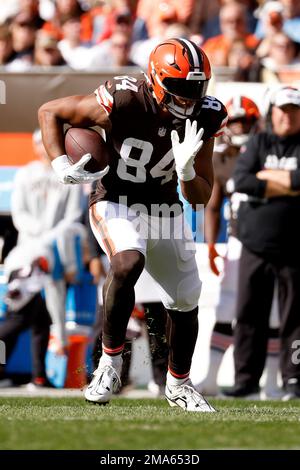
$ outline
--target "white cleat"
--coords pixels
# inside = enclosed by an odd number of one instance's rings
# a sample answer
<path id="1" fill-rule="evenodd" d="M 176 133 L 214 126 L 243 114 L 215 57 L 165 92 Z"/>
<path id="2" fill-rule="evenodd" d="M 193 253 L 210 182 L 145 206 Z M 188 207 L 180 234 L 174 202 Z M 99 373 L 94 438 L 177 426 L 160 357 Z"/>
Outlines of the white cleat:
<path id="1" fill-rule="evenodd" d="M 201 394 L 197 392 L 193 386 L 191 381 L 189 380 L 181 385 L 172 386 L 166 385 L 165 391 L 165 395 L 169 404 L 173 407 L 177 406 L 182 408 L 187 411 L 200 412 L 217 412 L 207 401 Z"/>
<path id="2" fill-rule="evenodd" d="M 112 366 L 108 365 L 104 365 L 96 369 L 93 374 L 94 376 L 91 382 L 85 390 L 85 397 L 87 401 L 91 402 L 105 405 L 109 402 L 113 394 L 118 392 L 121 386 L 120 378 L 116 370 Z"/>

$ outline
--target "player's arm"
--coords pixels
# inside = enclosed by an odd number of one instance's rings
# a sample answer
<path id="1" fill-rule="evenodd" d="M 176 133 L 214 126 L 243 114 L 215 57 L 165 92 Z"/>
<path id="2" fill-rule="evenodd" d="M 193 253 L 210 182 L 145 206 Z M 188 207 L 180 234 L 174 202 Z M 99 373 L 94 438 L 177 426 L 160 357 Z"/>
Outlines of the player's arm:
<path id="1" fill-rule="evenodd" d="M 65 152 L 64 141 L 64 124 L 67 123 L 73 126 L 82 127 L 88 127 L 98 125 L 104 129 L 109 131 L 111 124 L 107 112 L 102 106 L 99 106 L 95 94 L 85 96 L 72 96 L 48 102 L 39 108 L 39 121 L 42 132 L 43 142 L 47 152 L 52 161 L 52 166 L 59 180 L 65 184 L 71 184 L 88 183 L 101 178 L 106 175 L 109 170 L 109 166 L 98 172 L 94 173 L 89 173 L 84 167 L 92 157 L 91 154 L 84 154 L 77 163 L 71 164 L 68 157 Z"/>
<path id="2" fill-rule="evenodd" d="M 219 256 L 220 256 L 216 249 L 215 244 L 217 240 L 220 228 L 221 212 L 222 205 L 224 198 L 224 194 L 223 189 L 218 179 L 215 179 L 214 183 L 211 197 L 206 207 L 205 212 L 205 219 L 204 223 L 205 239 L 207 243 L 208 249 L 208 255 L 210 267 L 214 274 L 219 275 L 220 273 L 218 268 L 214 260 Z"/>
<path id="3" fill-rule="evenodd" d="M 224 199 L 224 195 L 222 187 L 219 181 L 215 179 L 212 192 L 211 197 L 206 207 L 205 212 L 205 222 L 204 227 L 205 235 L 205 239 L 208 244 L 212 244 L 216 243 L 220 229 L 221 213 L 222 204 Z"/>
<path id="4" fill-rule="evenodd" d="M 205 128 L 198 128 L 198 124 L 196 120 L 192 122 L 188 118 L 185 123 L 185 134 L 182 142 L 180 144 L 178 134 L 174 129 L 171 134 L 172 146 L 175 163 L 175 167 L 181 187 L 182 194 L 196 211 L 200 204 L 206 206 L 210 198 L 213 186 L 213 174 L 212 157 L 214 145 L 214 138 L 222 135 L 227 122 L 227 111 L 223 104 L 215 98 L 210 96 L 206 96 L 201 105 L 201 122 L 205 123 Z"/>
<path id="5" fill-rule="evenodd" d="M 214 139 L 210 139 L 206 142 L 205 142 L 196 156 L 193 167 L 195 172 L 195 177 L 188 181 L 180 180 L 181 191 L 184 197 L 192 206 L 194 210 L 201 209 L 200 205 L 206 206 L 212 193 L 213 184 L 214 180 L 213 175 L 212 157 L 214 144 Z"/>
<path id="6" fill-rule="evenodd" d="M 253 136 L 248 142 L 247 145 L 240 154 L 237 160 L 233 176 L 235 191 L 259 198 L 269 198 L 285 196 L 291 196 L 298 195 L 296 190 L 291 189 L 290 175 L 287 174 L 287 172 L 279 170 L 261 170 L 260 153 L 261 155 L 260 144 L 260 134 Z"/>
<path id="7" fill-rule="evenodd" d="M 211 195 L 213 184 L 213 177 L 212 156 L 214 144 L 214 138 L 210 138 L 205 143 L 202 139 L 204 128 L 197 130 L 197 121 L 191 122 L 188 118 L 185 124 L 185 133 L 183 141 L 180 143 L 177 131 L 173 130 L 171 134 L 172 146 L 175 163 L 175 167 L 181 187 L 181 191 L 185 199 L 192 205 L 195 211 L 200 204 L 206 205 Z"/>
<path id="8" fill-rule="evenodd" d="M 89 127 L 98 125 L 106 130 L 110 129 L 110 120 L 105 110 L 98 103 L 94 93 L 86 96 L 71 96 L 51 101 L 44 104 L 39 108 L 38 115 L 43 138 L 44 145 L 49 156 L 52 160 L 65 153 L 64 142 L 64 124 L 68 123 L 73 126 L 82 127 Z"/>
<path id="9" fill-rule="evenodd" d="M 256 173 L 256 177 L 261 180 L 266 181 L 266 187 L 265 196 L 269 198 L 270 197 L 283 196 L 298 196 L 300 193 L 300 183 L 297 184 L 297 176 L 298 170 L 294 171 L 275 169 L 276 170 L 269 169 L 265 169 L 267 170 L 262 170 Z"/>
<path id="10" fill-rule="evenodd" d="M 290 190 L 286 188 L 286 186 L 282 184 L 272 180 L 268 180 L 267 178 L 258 178 L 266 182 L 266 184 L 264 196 L 267 198 L 279 197 L 284 196 L 295 196 L 299 195 L 299 192 Z"/>

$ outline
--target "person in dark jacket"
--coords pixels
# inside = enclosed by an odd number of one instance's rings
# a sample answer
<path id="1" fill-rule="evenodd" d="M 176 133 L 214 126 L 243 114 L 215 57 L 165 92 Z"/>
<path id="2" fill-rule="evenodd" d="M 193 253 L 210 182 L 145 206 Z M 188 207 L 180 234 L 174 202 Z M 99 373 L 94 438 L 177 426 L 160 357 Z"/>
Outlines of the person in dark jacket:
<path id="1" fill-rule="evenodd" d="M 237 397 L 257 392 L 265 361 L 268 338 L 268 327 L 275 280 L 278 285 L 281 348 L 280 365 L 285 393 L 283 399 L 300 398 L 300 362 L 297 358 L 297 346 L 300 335 L 300 242 L 300 230 L 298 221 L 300 212 L 300 90 L 286 86 L 281 86 L 271 93 L 267 122 L 270 128 L 252 137 L 241 152 L 236 165 L 234 176 L 235 191 L 248 195 L 248 200 L 240 205 L 238 223 L 238 236 L 243 245 L 240 263 L 237 308 L 237 321 L 234 333 L 235 386 L 225 394 Z"/>

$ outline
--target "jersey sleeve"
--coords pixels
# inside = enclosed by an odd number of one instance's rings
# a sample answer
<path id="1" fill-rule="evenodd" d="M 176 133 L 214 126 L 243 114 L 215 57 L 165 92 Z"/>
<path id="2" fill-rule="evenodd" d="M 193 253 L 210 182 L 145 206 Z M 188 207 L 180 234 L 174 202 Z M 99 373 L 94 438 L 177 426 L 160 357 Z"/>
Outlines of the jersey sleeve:
<path id="1" fill-rule="evenodd" d="M 228 118 L 227 111 L 223 103 L 216 98 L 211 96 L 206 96 L 203 101 L 203 102 L 199 118 L 199 123 L 204 129 L 203 139 L 206 141 L 207 139 L 218 137 L 222 135 L 226 126 Z"/>
<path id="2" fill-rule="evenodd" d="M 94 92 L 95 93 L 98 104 L 105 110 L 108 115 L 111 113 L 113 107 L 114 101 L 113 90 L 110 90 L 108 84 L 111 82 L 107 81 L 106 83 L 99 86 Z"/>
<path id="3" fill-rule="evenodd" d="M 114 109 L 123 110 L 121 109 L 126 109 L 127 106 L 132 105 L 133 100 L 132 99 L 134 94 L 138 92 L 137 80 L 133 77 L 125 76 L 119 76 L 107 81 L 96 89 L 94 93 L 95 93 L 98 104 L 103 107 L 108 115 L 112 113 Z"/>

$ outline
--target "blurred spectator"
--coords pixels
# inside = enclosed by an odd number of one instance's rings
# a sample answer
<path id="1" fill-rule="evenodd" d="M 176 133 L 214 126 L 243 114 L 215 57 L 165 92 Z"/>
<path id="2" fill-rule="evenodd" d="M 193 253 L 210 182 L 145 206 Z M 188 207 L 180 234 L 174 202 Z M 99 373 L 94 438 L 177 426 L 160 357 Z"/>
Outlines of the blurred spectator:
<path id="1" fill-rule="evenodd" d="M 124 10 L 126 11 L 118 11 L 114 13 L 113 18 L 113 22 L 111 34 L 114 32 L 121 32 L 123 33 L 131 36 L 133 31 L 133 24 L 134 22 L 133 17 L 130 11 L 128 10 Z"/>
<path id="2" fill-rule="evenodd" d="M 171 38 L 175 38 L 177 37 L 184 38 L 192 40 L 198 44 L 200 46 L 201 42 L 202 44 L 202 39 L 201 35 L 193 35 L 193 37 L 191 37 L 191 30 L 186 26 L 180 23 L 176 22 L 169 25 L 167 27 L 164 32 L 164 36 L 166 39 Z"/>
<path id="3" fill-rule="evenodd" d="M 192 14 L 194 4 L 196 0 L 139 0 L 137 10 L 138 17 L 144 19 L 146 23 L 149 37 L 153 37 L 157 36 L 157 30 L 162 19 L 163 18 L 170 21 L 177 21 L 183 24 L 187 24 Z"/>
<path id="4" fill-rule="evenodd" d="M 92 37 L 93 31 L 93 18 L 89 12 L 85 13 L 83 11 L 78 0 L 55 0 L 55 13 L 53 18 L 44 24 L 43 28 L 58 39 L 63 39 L 62 23 L 62 19 L 67 15 L 76 15 L 80 16 L 81 26 L 81 41 L 84 42 L 90 43 Z"/>
<path id="5" fill-rule="evenodd" d="M 203 47 L 204 50 L 207 54 L 213 66 L 228 66 L 228 57 L 233 43 L 238 40 L 242 40 L 249 49 L 254 49 L 258 46 L 258 41 L 256 37 L 248 32 L 246 20 L 246 10 L 244 6 L 237 2 L 231 2 L 223 6 L 220 11 L 220 21 L 221 35 L 211 38 L 204 42 Z"/>
<path id="6" fill-rule="evenodd" d="M 111 37 L 110 41 L 111 43 L 111 50 L 112 66 L 120 67 L 125 66 L 137 66 L 130 58 L 130 45 L 131 47 L 130 39 L 126 33 L 119 32 L 115 32 Z"/>
<path id="7" fill-rule="evenodd" d="M 231 3 L 240 3 L 245 8 L 246 24 L 248 32 L 253 33 L 255 29 L 257 20 L 253 14 L 257 7 L 257 0 L 217 0 L 218 8 L 213 14 L 215 1 L 204 0 L 200 2 L 196 2 L 195 9 L 195 16 L 193 13 L 190 25 L 195 33 L 200 31 L 205 39 L 206 40 L 212 37 L 220 35 L 222 32 L 220 24 L 220 19 L 219 10 Z M 197 16 L 199 19 L 203 18 L 198 28 L 195 28 L 197 21 Z"/>
<path id="8" fill-rule="evenodd" d="M 260 40 L 266 36 L 265 24 L 263 19 L 264 13 L 270 9 L 274 12 L 274 7 L 276 3 L 280 4 L 283 8 L 282 12 L 283 18 L 283 31 L 288 34 L 291 39 L 297 42 L 300 42 L 300 0 L 278 0 L 278 2 L 270 2 L 272 5 L 269 8 L 268 4 L 269 2 L 265 2 L 262 6 L 258 11 L 259 18 L 255 32 L 255 34 Z M 281 11 L 281 8 L 277 6 L 276 9 Z"/>
<path id="9" fill-rule="evenodd" d="M 17 171 L 12 196 L 12 216 L 14 224 L 19 232 L 17 249 L 23 253 L 35 252 L 36 257 L 40 252 L 48 259 L 54 275 L 48 277 L 45 285 L 46 303 L 53 322 L 53 330 L 58 342 L 58 353 L 63 354 L 66 343 L 65 320 L 65 306 L 66 282 L 76 282 L 78 271 L 78 262 L 75 249 L 75 236 L 78 235 L 83 242 L 85 238 L 85 230 L 83 226 L 77 223 L 82 213 L 82 188 L 78 186 L 65 186 L 60 184 L 55 176 L 41 139 L 41 131 L 35 131 L 33 139 L 33 145 L 37 160 L 26 165 Z M 20 262 L 17 257 L 16 262 Z"/>
<path id="10" fill-rule="evenodd" d="M 271 37 L 269 44 L 269 52 L 261 61 L 264 66 L 272 71 L 276 72 L 283 66 L 295 66 L 299 68 L 300 64 L 300 58 L 299 54 L 300 48 L 300 42 L 296 43 L 287 35 L 283 32 L 277 32 Z"/>
<path id="11" fill-rule="evenodd" d="M 132 40 L 133 43 L 140 40 L 144 40 L 148 39 L 149 36 L 147 27 L 145 19 L 138 15 L 137 12 L 137 8 L 139 4 L 139 0 L 135 1 L 136 0 L 125 0 L 124 2 L 125 6 L 123 7 L 123 11 L 129 10 L 133 19 Z M 120 14 L 122 12 L 121 8 L 120 10 Z"/>
<path id="12" fill-rule="evenodd" d="M 44 20 L 40 17 L 39 10 L 39 0 L 19 0 L 19 12 L 21 13 L 25 13 L 36 23 L 37 27 L 37 28 L 41 28 L 44 24 Z"/>
<path id="13" fill-rule="evenodd" d="M 15 53 L 13 60 L 9 64 L 9 69 L 19 71 L 26 70 L 30 68 L 33 62 L 34 45 L 37 31 L 38 29 L 38 22 L 34 19 L 27 13 L 20 13 L 11 21 L 11 26 L 13 49 Z"/>
<path id="14" fill-rule="evenodd" d="M 256 55 L 261 58 L 266 56 L 269 54 L 270 46 L 270 42 L 272 39 L 273 35 L 283 30 L 283 25 L 284 21 L 283 14 L 283 5 L 278 1 L 268 1 L 261 6 L 257 11 L 256 15 L 260 18 L 264 31 L 264 36 L 261 41 L 256 51 Z"/>
<path id="15" fill-rule="evenodd" d="M 8 26 L 9 25 L 2 24 L 4 25 L 0 25 L 0 65 L 3 66 L 7 64 L 12 61 L 13 61 L 14 53 L 12 43 L 12 37 L 11 32 Z"/>
<path id="16" fill-rule="evenodd" d="M 112 0 L 109 5 L 104 5 L 101 10 L 94 13 L 93 28 L 93 43 L 99 43 L 109 38 L 114 31 L 128 32 L 132 38 L 132 42 L 140 40 L 144 40 L 148 38 L 148 33 L 145 21 L 144 19 L 137 15 L 137 2 L 129 0 Z M 90 14 L 93 14 L 94 9 L 92 9 Z"/>
<path id="17" fill-rule="evenodd" d="M 298 218 L 300 207 L 300 91 L 294 88 L 282 86 L 270 94 L 270 103 L 267 115 L 267 129 L 251 138 L 243 149 L 237 161 L 233 177 L 235 190 L 248 195 L 248 199 L 239 209 L 237 233 L 243 246 L 239 266 L 239 277 L 237 307 L 237 320 L 234 333 L 235 386 L 225 394 L 229 396 L 237 397 L 258 392 L 259 382 L 265 364 L 270 313 L 275 282 L 278 286 L 280 326 L 279 331 L 281 341 L 280 364 L 284 388 L 286 392 L 285 399 L 300 398 L 300 362 L 294 358 L 295 348 L 300 336 L 300 287 L 300 236 Z"/>
<path id="18" fill-rule="evenodd" d="M 267 56 L 260 57 L 248 51 L 241 55 L 238 61 L 235 65 L 237 69 L 234 75 L 234 79 L 238 81 L 246 81 L 266 83 L 277 83 L 281 81 L 281 72 L 288 69 L 291 71 L 292 69 L 296 70 L 300 70 L 300 58 L 299 53 L 300 47 L 300 43 L 296 43 L 289 38 L 283 31 L 279 31 L 268 38 L 267 48 L 263 48 Z"/>
<path id="19" fill-rule="evenodd" d="M 90 48 L 88 48 L 86 44 L 81 41 L 81 25 L 80 16 L 77 14 L 69 14 L 61 17 L 61 27 L 63 35 L 63 39 L 59 42 L 58 47 L 64 59 L 69 66 L 76 70 L 84 70 L 89 66 L 91 61 L 90 56 Z"/>
<path id="20" fill-rule="evenodd" d="M 111 15 L 112 7 L 111 3 L 103 2 L 91 2 L 92 4 L 90 10 L 85 14 L 84 19 L 86 23 L 90 20 L 91 31 L 91 35 L 89 40 L 91 45 L 96 44 L 101 41 L 108 38 L 111 33 Z"/>
<path id="21" fill-rule="evenodd" d="M 264 67 L 259 59 L 253 55 L 251 56 L 247 55 L 246 57 L 241 60 L 236 70 L 233 74 L 233 80 L 239 82 L 257 82 L 270 84 L 280 83 L 280 80 L 277 74 L 266 67 Z"/>
<path id="22" fill-rule="evenodd" d="M 9 266 L 11 254 L 6 260 L 6 273 L 8 280 L 8 291 L 5 300 L 8 306 L 5 318 L 0 324 L 0 340 L 5 342 L 6 348 L 6 362 L 8 361 L 13 351 L 21 332 L 31 328 L 32 332 L 31 340 L 32 346 L 32 387 L 44 387 L 50 385 L 47 379 L 45 367 L 45 358 L 47 350 L 49 338 L 51 320 L 45 304 L 45 301 L 39 292 L 43 286 L 43 278 L 45 274 L 42 259 L 36 259 L 30 263 L 25 263 L 22 268 L 17 269 L 10 271 Z M 5 376 L 5 367 L 0 365 L 0 388 L 14 385 L 12 380 Z"/>
<path id="23" fill-rule="evenodd" d="M 148 65 L 148 59 L 150 54 L 153 49 L 161 40 L 166 39 L 173 37 L 178 37 L 189 38 L 190 34 L 190 31 L 188 27 L 178 22 L 177 16 L 174 9 L 166 12 L 161 12 L 160 16 L 160 20 L 156 23 L 155 28 L 155 34 L 147 40 L 143 41 L 138 41 L 133 44 L 131 50 L 131 56 L 132 60 L 138 64 L 143 70 L 146 70 Z"/>
<path id="24" fill-rule="evenodd" d="M 292 40 L 282 31 L 273 34 L 268 41 L 268 52 L 266 56 L 261 58 L 247 50 L 244 55 L 241 54 L 239 61 L 237 64 L 237 69 L 234 75 L 234 80 L 239 81 L 248 81 L 266 83 L 270 84 L 280 82 L 282 78 L 282 72 L 290 71 L 291 72 L 300 70 L 300 57 L 299 53 L 300 49 L 300 43 L 297 43 Z M 232 52 L 231 50 L 230 57 Z"/>
<path id="25" fill-rule="evenodd" d="M 109 42 L 107 42 L 114 33 L 119 32 L 125 34 L 129 37 L 132 43 L 133 38 L 132 34 L 133 36 L 134 19 L 132 15 L 129 10 L 118 12 L 112 10 L 107 16 L 105 20 L 105 25 L 103 30 L 101 34 L 97 37 L 96 42 L 99 46 L 104 45 L 104 51 Z"/>
<path id="26" fill-rule="evenodd" d="M 247 62 L 252 62 L 252 59 L 254 55 L 253 50 L 248 48 L 243 39 L 238 39 L 234 41 L 233 40 L 229 53 L 228 52 L 227 65 L 230 67 L 238 68 L 241 64 L 243 61 L 243 63 Z"/>
<path id="27" fill-rule="evenodd" d="M 136 65 L 134 61 L 129 56 L 129 54 L 132 42 L 133 26 L 134 25 L 133 18 L 129 10 L 127 10 L 120 13 L 112 12 L 106 19 L 106 25 L 101 36 L 98 39 L 99 44 L 97 44 L 85 53 L 84 64 L 89 70 L 94 69 L 98 69 L 102 67 L 112 67 L 114 66 L 121 67 L 125 65 Z M 116 37 L 116 43 L 126 45 L 118 48 L 112 45 L 113 37 Z M 121 50 L 123 47 L 123 53 Z M 117 39 L 119 36 L 120 40 Z"/>
<path id="28" fill-rule="evenodd" d="M 61 66 L 66 64 L 58 47 L 58 43 L 56 38 L 52 36 L 48 33 L 42 30 L 38 32 L 37 37 L 35 42 L 34 61 L 34 65 L 50 67 L 53 66 Z"/>
<path id="29" fill-rule="evenodd" d="M 220 34 L 219 21 L 219 12 L 220 8 L 221 0 L 203 0 L 201 1 L 194 1 L 193 4 L 192 14 L 189 19 L 188 24 L 193 34 L 198 34 L 200 33 L 204 35 L 206 40 L 207 38 Z M 213 29 L 212 23 L 217 24 Z M 206 31 L 207 28 L 210 31 Z M 206 26 L 209 25 L 209 28 Z"/>
<path id="30" fill-rule="evenodd" d="M 116 68 L 128 66 L 137 66 L 137 64 L 132 61 L 130 57 L 130 52 L 131 44 L 130 37 L 125 33 L 121 31 L 118 31 L 113 33 L 111 37 L 100 45 L 93 48 L 93 57 L 90 63 L 90 68 L 99 68 L 112 67 Z"/>

